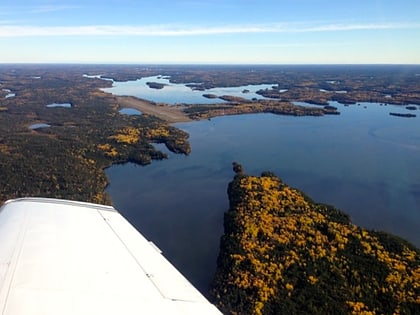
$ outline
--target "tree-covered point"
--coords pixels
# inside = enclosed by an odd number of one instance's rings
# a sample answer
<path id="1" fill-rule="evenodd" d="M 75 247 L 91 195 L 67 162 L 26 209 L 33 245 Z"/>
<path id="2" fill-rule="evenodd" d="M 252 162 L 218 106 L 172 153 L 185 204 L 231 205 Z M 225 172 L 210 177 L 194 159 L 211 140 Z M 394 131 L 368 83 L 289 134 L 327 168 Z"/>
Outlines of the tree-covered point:
<path id="1" fill-rule="evenodd" d="M 225 314 L 420 314 L 420 251 L 405 241 L 385 233 L 365 230 L 351 223 L 348 216 L 333 207 L 315 203 L 297 190 L 289 187 L 273 174 L 265 171 L 261 177 L 244 175 L 241 171 L 236 174 L 228 189 L 230 208 L 225 215 L 225 232 L 222 238 L 216 275 L 213 283 L 212 294 L 214 301 Z"/>
<path id="2" fill-rule="evenodd" d="M 0 73 L 1 88 L 14 92 L 15 96 L 0 98 L 0 201 L 18 197 L 33 196 L 61 198 L 100 203 L 110 203 L 109 197 L 103 192 L 108 182 L 103 169 L 114 163 L 134 162 L 142 165 L 150 163 L 154 159 L 161 159 L 167 156 L 155 149 L 152 143 L 165 143 L 173 152 L 189 154 L 188 134 L 155 117 L 147 115 L 125 115 L 118 112 L 120 108 L 118 103 L 112 95 L 101 92 L 99 88 L 109 86 L 109 81 L 89 78 L 83 76 L 85 70 L 77 66 L 29 66 L 21 68 L 5 65 Z M 53 103 L 57 104 L 66 103 L 69 107 L 46 107 Z"/>

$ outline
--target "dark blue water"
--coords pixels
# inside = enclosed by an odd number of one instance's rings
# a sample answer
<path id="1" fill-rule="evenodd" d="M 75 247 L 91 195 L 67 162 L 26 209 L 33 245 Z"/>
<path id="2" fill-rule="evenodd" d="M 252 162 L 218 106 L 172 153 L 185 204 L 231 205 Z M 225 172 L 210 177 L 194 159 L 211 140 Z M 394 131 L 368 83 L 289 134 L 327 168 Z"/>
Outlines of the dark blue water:
<path id="1" fill-rule="evenodd" d="M 192 283 L 205 292 L 215 269 L 219 240 L 223 230 L 223 214 L 228 206 L 226 188 L 233 176 L 231 161 L 240 161 L 247 173 L 257 175 L 266 170 L 273 171 L 288 184 L 304 191 L 316 201 L 330 203 L 350 214 L 356 224 L 397 234 L 420 246 L 420 118 L 391 117 L 388 112 L 407 112 L 403 107 L 368 104 L 345 106 L 334 103 L 341 112 L 341 116 L 309 117 L 292 117 L 267 114 L 221 117 L 210 120 L 175 125 L 190 134 L 192 153 L 188 156 L 170 154 L 169 160 L 157 161 L 145 167 L 136 166 L 132 164 L 116 165 L 106 171 L 111 183 L 108 190 L 117 209 L 148 238 L 152 240 L 162 249 L 165 256 L 183 272 Z"/>

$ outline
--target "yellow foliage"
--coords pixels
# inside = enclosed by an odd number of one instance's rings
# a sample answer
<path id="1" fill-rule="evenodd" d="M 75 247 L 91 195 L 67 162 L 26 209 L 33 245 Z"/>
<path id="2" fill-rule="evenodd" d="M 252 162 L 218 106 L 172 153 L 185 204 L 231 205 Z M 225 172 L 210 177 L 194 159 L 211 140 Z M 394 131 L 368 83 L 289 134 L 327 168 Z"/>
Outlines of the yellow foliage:
<path id="1" fill-rule="evenodd" d="M 361 229 L 350 223 L 343 224 L 329 219 L 320 212 L 318 208 L 309 205 L 301 193 L 296 190 L 286 186 L 276 177 L 261 177 L 245 176 L 240 178 L 241 205 L 236 207 L 236 219 L 242 229 L 237 238 L 244 253 L 231 255 L 239 271 L 230 281 L 240 288 L 256 292 L 256 296 L 251 313 L 261 314 L 264 304 L 277 294 L 281 287 L 279 283 L 283 283 L 284 294 L 290 297 L 294 289 L 293 285 L 287 278 L 285 272 L 295 265 L 303 267 L 308 263 L 308 258 L 313 261 L 324 258 L 333 266 L 337 266 L 345 272 L 352 272 L 346 255 L 340 255 L 340 250 L 345 250 L 351 236 L 358 239 L 365 254 L 373 256 L 387 265 L 391 271 L 385 280 L 390 286 L 381 288 L 382 292 L 391 292 L 398 301 L 419 303 L 420 298 L 415 292 L 420 286 L 420 267 L 415 269 L 402 261 L 398 255 L 391 255 L 369 231 Z M 362 303 L 350 301 L 346 303 L 352 308 L 352 314 L 376 314 Z M 418 259 L 416 252 L 405 248 L 400 256 L 407 257 L 408 262 Z M 312 285 L 316 285 L 320 280 L 314 275 L 307 275 L 307 282 Z M 271 257 L 275 248 L 287 248 L 281 256 Z M 354 286 L 355 297 L 361 294 L 361 286 Z M 249 266 L 245 270 L 241 270 L 240 263 Z M 327 227 L 327 234 L 319 226 Z M 356 278 L 361 276 L 356 273 L 352 274 Z"/>
<path id="2" fill-rule="evenodd" d="M 101 144 L 97 145 L 97 148 L 103 151 L 109 151 L 111 149 L 111 145 L 109 144 Z"/>
<path id="3" fill-rule="evenodd" d="M 101 144 L 97 145 L 97 148 L 103 151 L 104 151 L 105 155 L 109 157 L 114 157 L 118 156 L 118 151 L 114 147 L 109 144 Z"/>
<path id="4" fill-rule="evenodd" d="M 377 314 L 373 311 L 369 311 L 366 305 L 362 302 L 356 302 L 348 301 L 347 303 L 352 309 L 352 313 L 350 314 L 359 315 L 372 315 Z"/>
<path id="5" fill-rule="evenodd" d="M 115 140 L 115 141 L 119 143 L 130 144 L 138 143 L 140 140 L 140 134 L 141 130 L 136 128 L 131 127 L 127 127 L 123 129 L 122 129 L 116 134 L 109 137 L 109 139 Z"/>
<path id="6" fill-rule="evenodd" d="M 10 153 L 10 149 L 9 146 L 8 146 L 4 144 L 0 144 L 0 153 L 4 154 L 8 154 Z"/>
<path id="7" fill-rule="evenodd" d="M 311 275 L 308 277 L 308 279 L 309 283 L 314 284 L 318 282 L 318 279 L 315 277 Z"/>
<path id="8" fill-rule="evenodd" d="M 160 126 L 157 128 L 152 129 L 150 128 L 146 130 L 145 131 L 145 136 L 150 139 L 162 138 L 166 138 L 170 136 L 170 133 L 167 127 L 165 126 Z"/>

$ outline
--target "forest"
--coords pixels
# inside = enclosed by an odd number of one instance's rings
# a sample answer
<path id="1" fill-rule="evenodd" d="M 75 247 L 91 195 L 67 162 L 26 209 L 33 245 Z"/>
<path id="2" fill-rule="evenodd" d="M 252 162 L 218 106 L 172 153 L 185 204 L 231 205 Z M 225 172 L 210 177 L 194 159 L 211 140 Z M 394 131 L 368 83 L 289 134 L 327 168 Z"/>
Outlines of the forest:
<path id="1" fill-rule="evenodd" d="M 105 191 L 108 181 L 103 169 L 115 163 L 133 162 L 142 165 L 148 164 L 154 159 L 163 159 L 167 156 L 154 148 L 152 143 L 165 143 L 170 150 L 178 153 L 189 154 L 188 134 L 153 116 L 147 115 L 125 115 L 118 112 L 120 106 L 113 96 L 100 91 L 99 88 L 109 86 L 109 81 L 84 77 L 84 68 L 66 66 L 52 65 L 50 66 L 4 66 L 0 74 L 0 89 L 13 91 L 14 96 L 0 98 L 0 201 L 19 197 L 32 196 L 58 198 L 109 204 L 110 200 Z M 63 103 L 72 105 L 68 107 L 50 107 L 46 105 Z"/>
<path id="2" fill-rule="evenodd" d="M 236 174 L 228 189 L 230 206 L 224 217 L 224 234 L 221 240 L 216 274 L 212 288 L 213 301 L 226 314 L 420 314 L 420 251 L 409 243 L 395 236 L 381 232 L 367 230 L 354 225 L 346 214 L 331 206 L 314 202 L 303 193 L 286 185 L 280 178 L 269 172 L 264 172 L 260 177 L 245 175 L 241 166 L 234 164 Z"/>

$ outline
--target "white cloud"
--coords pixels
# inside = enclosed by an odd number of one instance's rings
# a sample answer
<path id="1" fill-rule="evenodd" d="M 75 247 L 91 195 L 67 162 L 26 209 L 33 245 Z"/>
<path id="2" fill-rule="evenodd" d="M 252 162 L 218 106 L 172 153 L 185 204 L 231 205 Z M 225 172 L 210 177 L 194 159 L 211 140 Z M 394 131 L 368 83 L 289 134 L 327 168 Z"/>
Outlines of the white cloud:
<path id="1" fill-rule="evenodd" d="M 40 13 L 48 13 L 60 11 L 71 10 L 81 8 L 77 6 L 61 5 L 43 5 L 45 6 L 34 7 L 28 10 L 29 13 L 39 14 Z"/>
<path id="2" fill-rule="evenodd" d="M 43 5 L 41 6 L 26 6 L 18 7 L 0 6 L 0 16 L 21 16 L 27 14 L 35 14 L 49 13 L 61 11 L 71 10 L 81 8 L 77 6 L 63 5 Z"/>
<path id="3" fill-rule="evenodd" d="M 296 29 L 295 32 L 324 32 L 345 31 L 369 30 L 397 29 L 419 28 L 420 24 L 396 23 L 384 23 L 380 24 L 331 24 L 315 26 L 300 29 Z"/>
<path id="4" fill-rule="evenodd" d="M 189 26 L 191 27 L 168 25 L 134 26 L 114 25 L 67 26 L 31 26 L 7 25 L 0 23 L 0 37 L 35 37 L 58 36 L 197 36 L 231 34 L 272 33 L 336 32 L 349 31 L 377 30 L 392 29 L 415 29 L 420 28 L 420 23 L 395 23 L 373 24 L 330 24 L 305 26 L 294 24 L 249 25 L 245 25 L 210 27 L 203 27 Z"/>

